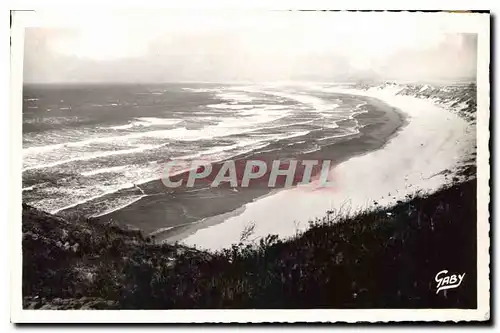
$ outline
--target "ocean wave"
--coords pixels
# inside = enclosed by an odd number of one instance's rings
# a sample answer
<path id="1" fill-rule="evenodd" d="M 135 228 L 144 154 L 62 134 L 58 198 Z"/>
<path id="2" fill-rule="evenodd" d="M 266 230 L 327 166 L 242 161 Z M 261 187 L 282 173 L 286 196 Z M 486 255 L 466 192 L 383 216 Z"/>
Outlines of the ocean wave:
<path id="1" fill-rule="evenodd" d="M 288 133 L 283 134 L 265 135 L 257 139 L 251 139 L 243 140 L 238 143 L 231 145 L 214 147 L 205 151 L 194 154 L 187 155 L 175 157 L 172 158 L 172 160 L 191 160 L 205 156 L 209 156 L 217 154 L 217 153 L 226 152 L 246 147 L 251 147 L 252 149 L 244 152 L 245 153 L 255 150 L 260 149 L 266 146 L 271 142 L 275 142 L 280 140 L 289 139 L 297 137 L 306 135 L 310 133 L 310 131 L 302 131 L 298 132 Z M 237 155 L 243 154 L 242 151 L 237 151 Z M 218 159 L 214 159 L 214 161 L 220 159 L 220 155 Z"/>
<path id="2" fill-rule="evenodd" d="M 166 139 L 184 141 L 195 141 L 220 137 L 230 136 L 236 134 L 247 133 L 256 130 L 260 128 L 252 128 L 252 126 L 273 121 L 285 117 L 286 113 L 272 113 L 274 112 L 261 113 L 255 110 L 255 115 L 249 116 L 251 112 L 239 118 L 229 118 L 223 119 L 216 125 L 207 126 L 200 129 L 192 130 L 182 127 L 170 129 L 134 132 L 122 135 L 98 137 L 77 141 L 40 146 L 28 147 L 23 149 L 23 158 L 28 159 L 31 155 L 44 154 L 50 151 L 69 148 L 82 147 L 92 144 L 105 143 L 117 143 L 130 144 L 130 140 L 147 138 Z M 152 118 L 147 118 L 150 124 Z"/>
<path id="3" fill-rule="evenodd" d="M 242 110 L 246 110 L 246 109 L 250 110 L 254 109 L 269 110 L 277 110 L 286 109 L 291 107 L 290 105 L 268 104 L 233 104 L 223 103 L 220 103 L 216 104 L 210 104 L 205 106 L 209 108 L 221 109 Z"/>
<path id="4" fill-rule="evenodd" d="M 43 200 L 39 201 L 37 205 L 54 213 L 69 209 L 117 192 L 121 190 L 126 189 L 151 181 L 162 178 L 164 165 L 151 162 L 146 165 L 138 165 L 116 166 L 105 168 L 101 168 L 81 173 L 82 176 L 90 177 L 86 186 L 81 180 L 77 181 L 79 187 L 75 188 L 56 189 L 57 195 L 48 196 Z M 307 135 L 311 131 L 299 131 L 301 132 L 285 133 L 277 135 L 268 135 L 262 138 L 254 139 L 248 139 L 232 145 L 227 146 L 218 146 L 199 153 L 179 156 L 171 159 L 180 161 L 177 171 L 171 175 L 189 171 L 192 160 L 202 159 L 207 163 L 215 163 L 249 153 L 263 148 L 267 146 L 272 142 Z M 112 173 L 117 175 L 106 178 L 105 185 L 101 184 L 101 180 L 98 176 L 105 173 Z M 107 209 L 111 209 L 112 204 L 107 204 Z M 99 209 L 98 215 L 104 214 Z M 60 191 L 65 192 L 64 196 Z M 97 177 L 92 181 L 92 177 Z"/>
<path id="5" fill-rule="evenodd" d="M 237 110 L 244 109 L 248 109 L 253 107 L 254 106 L 249 104 L 247 105 L 230 104 L 224 103 L 220 103 L 216 104 L 210 104 L 205 106 L 209 108 L 222 109 L 230 109 Z"/>
<path id="6" fill-rule="evenodd" d="M 94 218 L 105 215 L 124 208 L 138 201 L 143 198 L 149 196 L 145 194 L 142 195 L 137 195 L 124 197 L 116 198 L 106 203 L 109 208 L 105 210 L 90 216 Z"/>
<path id="7" fill-rule="evenodd" d="M 290 146 L 302 144 L 306 142 L 307 141 L 296 141 L 298 142 L 293 142 L 286 145 L 289 146 Z"/>
<path id="8" fill-rule="evenodd" d="M 243 91 L 233 92 L 229 92 L 225 91 L 227 92 L 220 92 L 216 94 L 217 97 L 223 100 L 235 102 L 240 103 L 242 102 L 245 103 L 251 102 L 258 99 L 257 97 L 254 97 L 244 93 Z"/>
<path id="9" fill-rule="evenodd" d="M 102 197 L 106 195 L 115 193 L 120 190 L 134 187 L 134 184 L 130 183 L 126 183 L 121 186 L 116 186 L 107 191 L 104 191 L 96 195 L 89 197 L 85 197 L 82 199 L 71 203 L 61 207 L 50 210 L 51 215 L 52 214 L 56 214 L 60 212 L 61 211 L 76 207 L 77 206 L 84 204 L 91 201 Z M 70 191 L 69 192 L 71 193 L 71 189 L 69 189 Z"/>
<path id="10" fill-rule="evenodd" d="M 159 179 L 163 176 L 163 163 L 146 163 L 152 158 L 158 159 L 157 151 L 143 153 L 148 150 L 161 149 L 161 153 L 168 151 L 168 160 L 178 160 L 181 168 L 177 172 L 188 171 L 192 160 L 200 159 L 212 164 L 239 156 L 251 155 L 273 144 L 269 151 L 278 150 L 273 143 L 283 140 L 289 145 L 306 143 L 305 137 L 296 142 L 293 138 L 305 136 L 325 123 L 322 127 L 339 128 L 337 122 L 359 112 L 367 112 L 360 109 L 365 103 L 357 105 L 354 110 L 339 109 L 339 103 L 289 91 L 276 92 L 263 90 L 240 91 L 251 87 L 237 87 L 241 90 L 187 88 L 183 90 L 194 92 L 210 92 L 224 102 L 205 105 L 192 110 L 172 111 L 172 118 L 146 117 L 137 117 L 124 124 L 117 123 L 113 126 L 75 129 L 62 129 L 54 132 L 36 133 L 27 133 L 23 140 L 27 145 L 49 143 L 44 145 L 23 148 L 24 171 L 56 167 L 69 163 L 73 164 L 46 171 L 58 175 L 64 173 L 64 179 L 57 179 L 58 184 L 39 188 L 23 188 L 27 201 L 31 198 L 38 207 L 55 213 L 81 205 L 98 216 L 120 209 L 142 198 L 133 190 L 125 190 L 135 185 Z M 297 101 L 288 105 L 283 104 L 283 99 Z M 319 141 L 350 134 L 343 134 L 321 139 Z M 256 104 L 243 104 L 258 99 Z M 276 104 L 264 104 L 271 99 Z M 83 163 L 72 163 L 78 161 L 93 161 Z M 114 158 L 131 154 L 125 158 Z M 353 126 L 349 123 L 341 126 Z M 311 149 L 310 145 L 304 149 Z"/>
<path id="11" fill-rule="evenodd" d="M 315 140 L 318 141 L 326 141 L 324 140 L 339 138 L 353 135 L 358 134 L 359 134 L 359 132 L 358 130 L 354 128 L 349 130 L 349 133 L 346 133 L 329 136 L 317 139 Z"/>
<path id="12" fill-rule="evenodd" d="M 135 127 L 147 127 L 156 126 L 175 125 L 183 121 L 182 119 L 169 119 L 165 118 L 147 117 L 138 117 L 140 118 L 135 118 L 135 120 L 124 125 L 120 125 L 116 126 L 106 127 L 107 129 L 118 130 L 129 129 Z"/>
<path id="13" fill-rule="evenodd" d="M 24 187 L 22 188 L 22 192 L 29 191 L 31 191 L 35 189 L 35 188 L 34 184 L 33 186 Z"/>
<path id="14" fill-rule="evenodd" d="M 138 153 L 163 147 L 168 142 L 157 144 L 143 144 L 133 148 L 107 151 L 93 152 L 75 152 L 76 157 L 61 159 L 59 155 L 65 155 L 61 152 L 54 155 L 59 160 L 46 163 L 48 153 L 58 149 L 63 149 L 81 147 L 94 143 L 102 143 L 104 142 L 115 143 L 118 137 L 122 143 L 126 143 L 130 138 L 153 137 L 166 138 L 176 138 L 183 141 L 196 141 L 206 138 L 221 137 L 244 133 L 236 127 L 229 131 L 227 127 L 221 127 L 213 126 L 206 134 L 206 130 L 186 130 L 185 128 L 167 131 L 162 131 L 146 132 L 141 135 L 136 134 L 128 136 L 92 139 L 78 142 L 38 147 L 32 147 L 23 149 L 23 159 L 25 166 L 22 171 L 25 171 L 49 168 L 77 161 L 89 160 L 106 157 Z"/>
<path id="15" fill-rule="evenodd" d="M 76 180 L 75 186 L 58 187 L 44 188 L 44 199 L 32 204 L 35 206 L 55 214 L 61 211 L 73 208 L 90 202 L 111 194 L 114 194 L 122 190 L 131 189 L 141 184 L 159 179 L 161 166 L 157 166 L 158 170 L 153 173 L 150 168 L 146 167 L 142 168 L 129 168 L 130 174 L 116 174 L 117 178 L 111 178 L 103 184 L 100 179 L 96 179 L 92 182 L 88 182 L 87 185 L 82 185 L 80 181 Z M 98 202 L 96 208 L 91 210 L 97 214 L 103 211 L 97 207 L 98 205 L 115 200 L 115 198 L 107 198 L 105 202 Z M 132 193 L 128 193 L 124 198 L 129 198 Z"/>
<path id="16" fill-rule="evenodd" d="M 318 151 L 322 148 L 320 147 L 315 147 L 315 148 L 308 150 L 302 152 L 302 154 L 306 154 Z"/>
<path id="17" fill-rule="evenodd" d="M 98 174 L 109 173 L 114 173 L 121 172 L 127 169 L 129 167 L 127 166 L 115 166 L 113 167 L 109 167 L 97 169 L 85 172 L 82 172 L 81 175 L 86 177 L 93 176 Z"/>
<path id="18" fill-rule="evenodd" d="M 183 88 L 181 89 L 186 91 L 193 92 L 221 92 L 224 90 L 220 88 Z"/>
<path id="19" fill-rule="evenodd" d="M 296 101 L 300 103 L 311 107 L 315 111 L 323 115 L 323 114 L 328 115 L 328 113 L 334 110 L 339 107 L 339 104 L 326 101 L 323 99 L 309 94 L 278 91 L 272 91 L 253 88 L 249 87 L 250 88 L 241 88 L 241 90 L 248 92 L 256 93 L 260 93 L 279 97 L 287 99 Z"/>
<path id="20" fill-rule="evenodd" d="M 72 117 L 45 117 L 27 118 L 23 117 L 23 124 L 39 124 L 58 125 L 62 125 L 70 123 L 75 123 L 82 119 L 75 116 Z"/>
<path id="21" fill-rule="evenodd" d="M 129 149 L 108 151 L 96 153 L 84 154 L 74 158 L 59 160 L 58 161 L 44 164 L 38 164 L 30 166 L 23 168 L 22 172 L 33 170 L 49 168 L 77 161 L 81 161 L 100 158 L 105 157 L 137 153 L 142 152 L 148 150 L 159 148 L 164 145 L 143 145 L 138 147 Z"/>
<path id="22" fill-rule="evenodd" d="M 138 132 L 134 132 L 129 134 L 112 136 L 96 137 L 88 139 L 58 144 L 54 144 L 43 146 L 37 146 L 25 148 L 23 150 L 23 156 L 26 157 L 29 155 L 41 153 L 45 153 L 49 151 L 64 148 L 81 147 L 97 143 L 130 143 L 130 139 L 138 139 L 147 137 L 151 137 L 171 139 L 186 139 L 187 141 L 200 139 L 201 137 L 199 136 L 200 130 L 188 130 L 184 127 L 180 128 L 165 130 L 158 130 Z"/>

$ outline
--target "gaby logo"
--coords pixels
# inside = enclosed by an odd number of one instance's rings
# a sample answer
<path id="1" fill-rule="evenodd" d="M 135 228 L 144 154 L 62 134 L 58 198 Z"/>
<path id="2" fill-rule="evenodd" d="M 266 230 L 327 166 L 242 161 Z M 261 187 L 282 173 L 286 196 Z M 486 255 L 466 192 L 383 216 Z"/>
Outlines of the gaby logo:
<path id="1" fill-rule="evenodd" d="M 443 270 L 439 272 L 438 272 L 435 277 L 435 281 L 437 282 L 437 289 L 436 294 L 438 294 L 440 290 L 444 290 L 449 289 L 458 288 L 461 284 L 465 276 L 465 274 L 466 273 L 454 275 L 456 274 L 449 275 L 447 270 Z"/>

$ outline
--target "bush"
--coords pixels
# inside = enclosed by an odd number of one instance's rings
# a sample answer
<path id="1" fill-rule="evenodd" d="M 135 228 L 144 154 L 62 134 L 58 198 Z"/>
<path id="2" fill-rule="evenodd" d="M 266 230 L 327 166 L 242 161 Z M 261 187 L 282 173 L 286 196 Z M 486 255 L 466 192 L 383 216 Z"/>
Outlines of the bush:
<path id="1" fill-rule="evenodd" d="M 99 308 L 150 309 L 185 308 L 417 308 L 440 307 L 471 308 L 476 307 L 476 180 L 472 180 L 440 190 L 432 195 L 419 194 L 388 209 L 382 208 L 349 214 L 345 212 L 327 212 L 325 218 L 313 221 L 308 230 L 289 239 L 281 240 L 274 234 L 261 239 L 252 238 L 254 227 L 252 223 L 243 230 L 240 242 L 227 249 L 213 253 L 200 251 L 180 245 L 156 244 L 147 241 L 140 233 L 122 230 L 112 224 L 102 225 L 86 219 L 75 224 L 23 205 L 23 292 L 26 306 L 32 306 L 33 297 L 51 305 L 58 299 L 86 297 L 93 302 L 98 299 Z M 444 269 L 468 274 L 460 288 L 436 295 L 434 275 Z M 79 302 L 78 307 L 87 307 Z M 74 250 L 73 244 L 80 245 Z"/>

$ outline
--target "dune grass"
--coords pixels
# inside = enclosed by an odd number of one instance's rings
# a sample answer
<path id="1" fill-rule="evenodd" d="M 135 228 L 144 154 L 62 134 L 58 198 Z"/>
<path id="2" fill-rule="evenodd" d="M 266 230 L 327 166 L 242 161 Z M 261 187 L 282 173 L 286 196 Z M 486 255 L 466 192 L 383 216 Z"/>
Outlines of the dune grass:
<path id="1" fill-rule="evenodd" d="M 312 221 L 308 230 L 284 241 L 273 235 L 251 242 L 251 224 L 242 234 L 242 243 L 215 253 L 201 251 L 176 244 L 154 244 L 137 231 L 122 230 L 112 223 L 105 225 L 77 217 L 62 219 L 23 205 L 23 303 L 26 308 L 162 309 L 177 308 L 418 308 L 437 307 L 476 308 L 476 180 L 470 180 L 441 190 L 433 194 L 410 197 L 393 207 L 360 212 L 348 216 L 329 211 L 323 219 Z M 435 274 L 443 269 L 467 274 L 461 287 L 436 294 Z"/>

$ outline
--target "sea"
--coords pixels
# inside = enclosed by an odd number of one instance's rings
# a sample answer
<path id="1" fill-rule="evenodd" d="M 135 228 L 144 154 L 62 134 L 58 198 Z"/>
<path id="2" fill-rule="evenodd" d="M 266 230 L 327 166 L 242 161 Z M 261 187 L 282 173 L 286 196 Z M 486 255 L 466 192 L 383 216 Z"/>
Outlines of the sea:
<path id="1" fill-rule="evenodd" d="M 293 149 L 299 154 L 318 150 L 327 145 L 356 136 L 362 126 L 354 116 L 368 111 L 369 105 L 359 97 L 328 93 L 325 86 L 272 85 L 220 83 L 170 83 L 166 84 L 47 84 L 25 85 L 23 89 L 23 202 L 52 213 L 57 213 L 90 202 L 97 202 L 91 216 L 98 216 L 126 206 L 141 199 L 141 195 L 119 196 L 113 197 L 108 194 L 162 178 L 166 162 L 175 160 L 181 169 L 188 168 L 192 160 L 215 162 L 237 157 L 250 152 L 279 152 L 282 146 Z"/>

